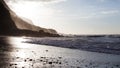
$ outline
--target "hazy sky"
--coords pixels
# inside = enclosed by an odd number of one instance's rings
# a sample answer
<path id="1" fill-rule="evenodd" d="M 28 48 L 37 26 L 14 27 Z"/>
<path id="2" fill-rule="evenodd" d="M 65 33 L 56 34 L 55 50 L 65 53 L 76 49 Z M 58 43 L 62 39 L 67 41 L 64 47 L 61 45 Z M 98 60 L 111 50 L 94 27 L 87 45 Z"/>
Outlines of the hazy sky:
<path id="1" fill-rule="evenodd" d="M 32 20 L 35 25 L 43 27 L 56 29 L 58 32 L 68 34 L 120 34 L 120 0 L 11 0 L 7 2 L 10 6 L 19 16 L 28 18 L 28 19 Z"/>

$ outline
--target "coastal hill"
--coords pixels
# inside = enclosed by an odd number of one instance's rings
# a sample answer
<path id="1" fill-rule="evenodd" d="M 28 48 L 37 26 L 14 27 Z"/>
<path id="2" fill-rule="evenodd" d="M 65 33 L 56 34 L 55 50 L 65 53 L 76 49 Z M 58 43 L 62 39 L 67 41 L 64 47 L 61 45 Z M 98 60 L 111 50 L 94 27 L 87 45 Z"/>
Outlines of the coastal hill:
<path id="1" fill-rule="evenodd" d="M 33 25 L 34 24 L 31 24 L 29 23 L 33 21 L 28 20 L 27 22 L 25 19 L 21 18 L 17 15 L 15 15 L 17 14 L 13 12 L 7 5 L 4 1 L 5 0 L 0 0 L 0 35 L 7 36 L 32 36 L 39 37 L 48 36 L 52 37 L 55 36 L 59 36 L 59 35 L 56 30 L 52 29 L 48 29 Z"/>

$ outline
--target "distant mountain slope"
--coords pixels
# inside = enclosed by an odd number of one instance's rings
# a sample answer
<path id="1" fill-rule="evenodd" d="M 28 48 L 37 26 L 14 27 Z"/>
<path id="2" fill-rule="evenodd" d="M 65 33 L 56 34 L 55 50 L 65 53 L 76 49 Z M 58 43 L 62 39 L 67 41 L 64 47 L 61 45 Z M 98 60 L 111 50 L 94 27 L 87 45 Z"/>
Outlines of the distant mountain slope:
<path id="1" fill-rule="evenodd" d="M 38 31 L 38 32 L 42 30 L 45 32 L 56 34 L 58 33 L 53 29 L 48 29 L 37 26 L 36 26 L 32 24 L 29 24 L 33 22 L 32 21 L 25 18 L 24 19 L 28 20 L 26 21 L 22 19 L 24 18 L 21 18 L 18 16 L 13 12 L 11 13 L 12 17 L 13 21 L 14 20 L 17 27 L 17 28 L 21 29 L 25 29 L 34 31 Z M 28 24 L 28 22 L 29 22 L 29 23 Z"/>
<path id="2" fill-rule="evenodd" d="M 25 29 L 29 30 L 38 31 L 43 28 L 39 27 L 38 27 L 34 25 L 29 23 L 18 16 L 13 12 L 11 14 L 12 18 L 14 21 L 18 29 Z M 33 22 L 31 21 L 29 20 L 29 22 Z"/>
<path id="3" fill-rule="evenodd" d="M 32 24 L 29 24 L 28 21 L 26 21 L 21 18 L 14 13 L 6 4 L 3 0 L 0 0 L 0 35 L 19 35 L 23 36 L 21 35 L 32 36 L 55 36 L 53 35 L 57 36 L 58 35 L 59 36 L 56 31 L 52 29 L 48 29 L 39 27 Z M 29 20 L 29 22 L 33 22 L 31 21 Z"/>

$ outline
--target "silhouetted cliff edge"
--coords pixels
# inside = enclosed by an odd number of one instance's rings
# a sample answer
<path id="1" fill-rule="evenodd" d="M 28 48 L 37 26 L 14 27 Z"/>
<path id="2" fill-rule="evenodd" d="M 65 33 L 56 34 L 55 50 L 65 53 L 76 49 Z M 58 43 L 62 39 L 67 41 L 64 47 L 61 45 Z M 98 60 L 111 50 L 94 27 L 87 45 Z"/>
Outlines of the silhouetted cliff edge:
<path id="1" fill-rule="evenodd" d="M 42 28 L 28 23 L 29 22 L 25 21 L 14 13 L 6 4 L 3 0 L 0 0 L 0 35 L 9 36 L 34 36 L 38 37 L 49 36 L 51 37 L 56 36 L 54 37 L 59 36 L 60 36 L 55 30 L 51 29 Z"/>

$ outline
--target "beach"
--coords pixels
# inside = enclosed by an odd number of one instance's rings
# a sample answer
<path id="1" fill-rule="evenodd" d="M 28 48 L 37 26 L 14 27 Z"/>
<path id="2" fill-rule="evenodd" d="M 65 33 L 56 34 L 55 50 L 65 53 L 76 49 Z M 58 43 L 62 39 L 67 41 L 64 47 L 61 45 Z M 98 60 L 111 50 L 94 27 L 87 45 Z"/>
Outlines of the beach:
<path id="1" fill-rule="evenodd" d="M 120 68 L 120 55 L 110 54 L 100 53 L 96 52 L 82 51 L 82 50 L 66 48 L 53 46 L 44 45 L 36 44 L 26 43 L 24 42 L 28 40 L 24 37 L 0 37 L 1 38 L 0 43 L 0 68 Z"/>

